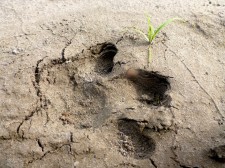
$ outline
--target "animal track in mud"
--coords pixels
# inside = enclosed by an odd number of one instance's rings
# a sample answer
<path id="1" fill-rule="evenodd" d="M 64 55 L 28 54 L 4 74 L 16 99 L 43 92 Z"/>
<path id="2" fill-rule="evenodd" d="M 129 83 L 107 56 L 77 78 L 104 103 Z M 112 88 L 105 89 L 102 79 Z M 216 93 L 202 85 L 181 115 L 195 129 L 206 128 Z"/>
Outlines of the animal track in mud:
<path id="1" fill-rule="evenodd" d="M 115 45 L 111 43 L 102 43 L 104 44 L 99 44 L 90 48 L 90 50 L 86 50 L 85 52 L 64 61 L 62 59 L 52 60 L 46 64 L 43 63 L 42 67 L 39 68 L 39 79 L 38 83 L 40 92 L 44 94 L 43 95 L 52 104 L 47 109 L 49 117 L 51 121 L 60 120 L 63 125 L 69 124 L 73 124 L 77 128 L 89 128 L 94 126 L 100 126 L 101 122 L 103 123 L 109 114 L 109 109 L 107 103 L 107 97 L 106 95 L 107 91 L 104 87 L 100 85 L 98 81 L 99 75 L 103 74 L 107 74 L 111 72 L 114 66 L 113 59 L 117 52 L 118 51 Z"/>
<path id="2" fill-rule="evenodd" d="M 97 73 L 98 72 L 100 74 L 108 74 L 113 71 L 114 64 L 113 60 L 115 55 L 116 55 L 118 50 L 114 44 L 110 43 L 106 43 L 104 44 L 103 44 L 99 53 L 97 54 L 101 54 L 100 55 L 97 60 L 97 63 L 95 67 Z"/>
<path id="3" fill-rule="evenodd" d="M 139 129 L 137 122 L 130 120 L 120 120 L 118 123 L 118 128 L 120 132 L 119 135 L 120 142 L 119 140 L 120 149 L 119 150 L 122 155 L 126 156 L 130 155 L 129 156 L 136 158 L 134 159 L 141 159 L 150 158 L 150 157 L 153 153 L 155 149 L 155 144 L 154 140 L 150 138 L 143 135 Z"/>
<path id="4" fill-rule="evenodd" d="M 219 162 L 225 163 L 225 145 L 220 145 L 222 146 L 218 146 L 214 148 L 209 151 L 209 156 L 213 159 Z"/>
<path id="5" fill-rule="evenodd" d="M 169 77 L 161 75 L 159 73 L 152 71 L 147 71 L 139 69 L 134 69 L 130 68 L 126 73 L 126 77 L 130 80 L 134 82 L 136 90 L 140 96 L 139 100 L 148 104 L 155 105 L 161 105 L 170 106 L 171 98 L 168 94 L 167 96 L 166 93 L 171 88 L 168 79 Z"/>

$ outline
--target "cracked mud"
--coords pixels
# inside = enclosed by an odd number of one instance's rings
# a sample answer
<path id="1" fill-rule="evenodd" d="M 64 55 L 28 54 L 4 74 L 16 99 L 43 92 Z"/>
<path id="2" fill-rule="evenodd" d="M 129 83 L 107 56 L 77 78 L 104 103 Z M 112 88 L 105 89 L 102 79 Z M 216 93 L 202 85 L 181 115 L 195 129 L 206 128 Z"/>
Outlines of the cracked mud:
<path id="1" fill-rule="evenodd" d="M 74 151 L 73 146 L 76 141 L 76 137 L 74 141 L 74 133 L 70 131 L 63 140 L 58 141 L 54 137 L 55 135 L 49 135 L 49 130 L 60 130 L 62 126 L 74 130 L 87 130 L 98 129 L 108 123 L 108 119 L 111 117 L 113 109 L 110 103 L 110 95 L 108 85 L 109 82 L 116 81 L 115 85 L 125 84 L 126 79 L 119 73 L 114 72 L 116 71 L 120 72 L 119 68 L 112 72 L 114 65 L 114 57 L 117 53 L 117 49 L 115 45 L 111 43 L 103 43 L 91 47 L 87 50 L 72 58 L 63 60 L 63 58 L 52 60 L 45 58 L 38 60 L 34 72 L 35 81 L 33 83 L 38 99 L 37 107 L 27 115 L 18 126 L 17 131 L 18 136 L 23 140 L 32 140 L 35 134 L 37 144 L 43 154 L 39 155 L 38 153 L 26 162 L 27 166 L 43 159 L 53 153 L 57 153 L 58 150 L 65 146 L 69 146 L 69 153 L 75 156 L 77 152 Z M 150 128 L 155 130 L 168 129 L 173 125 L 166 117 L 165 120 L 168 124 L 163 124 L 163 120 L 153 119 L 148 121 L 144 121 L 145 124 L 140 128 L 136 123 L 131 112 L 131 116 L 126 116 L 127 119 L 119 120 L 118 127 L 114 136 L 116 137 L 115 142 L 119 142 L 117 150 L 123 157 L 133 157 L 136 159 L 148 159 L 153 153 L 155 149 L 155 143 L 153 139 L 144 135 L 139 129 Z M 154 77 L 157 76 L 157 79 L 163 81 L 159 84 L 170 86 L 165 77 L 153 73 Z M 158 92 L 153 92 L 164 96 L 165 89 Z M 56 141 L 50 142 L 46 138 L 52 136 Z M 116 92 L 121 92 L 120 88 L 114 87 Z M 110 77 L 110 72 L 117 74 L 116 76 Z M 91 152 L 92 148 L 88 148 L 86 152 Z M 38 129 L 32 125 L 38 125 Z M 144 76 L 140 74 L 140 79 Z M 129 117 L 133 118 L 130 121 Z M 153 87 L 155 83 L 150 86 Z M 117 120 L 116 118 L 115 125 Z"/>

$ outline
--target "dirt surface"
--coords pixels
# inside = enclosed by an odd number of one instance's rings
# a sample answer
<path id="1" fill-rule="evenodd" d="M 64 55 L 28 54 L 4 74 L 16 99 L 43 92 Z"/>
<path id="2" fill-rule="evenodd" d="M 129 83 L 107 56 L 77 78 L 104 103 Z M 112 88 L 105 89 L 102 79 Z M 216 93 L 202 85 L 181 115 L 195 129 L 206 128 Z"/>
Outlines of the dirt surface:
<path id="1" fill-rule="evenodd" d="M 0 61 L 0 168 L 7 168 L 29 167 L 54 168 L 60 167 L 86 168 L 90 167 L 103 168 L 125 167 L 148 168 L 182 167 L 187 168 L 220 168 L 225 167 L 224 162 L 218 162 L 215 157 L 224 159 L 223 148 L 217 148 L 225 145 L 225 16 L 225 4 L 224 0 L 210 1 L 205 0 L 185 1 L 176 0 L 146 1 L 122 1 L 58 0 L 0 0 L 0 48 L 1 52 Z M 153 44 L 153 63 L 147 68 L 148 45 L 143 38 L 131 31 L 129 27 L 135 26 L 147 31 L 146 12 L 152 16 L 153 25 L 157 25 L 169 18 L 178 16 L 188 21 L 184 23 L 177 22 L 170 25 L 162 31 Z M 157 91 L 149 93 L 148 82 L 149 74 L 158 76 L 164 80 L 160 88 L 165 89 L 157 100 Z M 142 80 L 135 83 L 126 74 L 139 72 L 140 70 L 148 74 L 137 78 Z M 164 104 L 163 100 L 169 97 L 170 101 Z M 130 67 L 134 71 L 127 71 Z"/>

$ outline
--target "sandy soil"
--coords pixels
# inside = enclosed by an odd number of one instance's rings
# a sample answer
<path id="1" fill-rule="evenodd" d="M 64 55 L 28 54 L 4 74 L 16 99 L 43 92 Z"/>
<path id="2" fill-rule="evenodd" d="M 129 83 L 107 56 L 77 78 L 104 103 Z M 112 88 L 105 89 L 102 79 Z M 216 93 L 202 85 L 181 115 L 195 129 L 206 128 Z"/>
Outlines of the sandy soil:
<path id="1" fill-rule="evenodd" d="M 0 48 L 1 52 L 0 61 L 0 168 L 7 168 L 29 167 L 54 168 L 59 167 L 68 168 L 72 167 L 81 168 L 95 167 L 99 168 L 112 167 L 163 168 L 167 167 L 174 168 L 178 167 L 189 168 L 224 168 L 224 148 L 215 148 L 225 144 L 225 15 L 225 2 L 221 0 L 214 1 L 200 0 L 196 1 L 166 0 L 152 1 L 146 0 L 136 1 L 110 0 L 106 1 L 76 0 L 0 0 Z M 161 103 L 157 105 L 150 103 L 151 89 L 145 78 L 138 84 L 126 78 L 125 72 L 130 68 L 148 71 L 156 71 L 162 75 L 172 77 L 168 79 L 170 87 L 163 96 L 169 97 L 172 101 L 166 104 Z M 178 16 L 188 21 L 184 23 L 173 23 L 163 30 L 153 44 L 153 60 L 151 67 L 147 67 L 147 55 L 148 45 L 143 38 L 131 31 L 125 31 L 130 27 L 135 26 L 147 31 L 145 12 L 152 16 L 153 25 L 157 25 L 169 18 Z"/>

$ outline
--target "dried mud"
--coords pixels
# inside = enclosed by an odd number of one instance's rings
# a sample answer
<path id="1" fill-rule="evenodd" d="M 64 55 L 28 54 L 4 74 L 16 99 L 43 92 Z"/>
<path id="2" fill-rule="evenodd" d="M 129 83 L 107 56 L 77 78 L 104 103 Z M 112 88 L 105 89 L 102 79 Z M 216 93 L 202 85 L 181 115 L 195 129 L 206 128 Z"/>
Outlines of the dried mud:
<path id="1" fill-rule="evenodd" d="M 0 167 L 4 168 L 25 167 L 44 167 L 48 168 L 63 167 L 83 167 L 109 168 L 120 167 L 153 168 L 176 167 L 223 168 L 224 164 L 225 96 L 225 87 L 224 73 L 225 69 L 224 44 L 224 5 L 222 1 L 214 2 L 202 0 L 193 2 L 169 1 L 152 2 L 146 1 L 131 1 L 126 4 L 122 1 L 58 1 L 41 0 L 33 2 L 16 0 L 10 1 L 2 0 L 0 4 L 1 18 L 0 48 L 1 52 L 0 81 Z M 147 68 L 147 54 L 148 44 L 134 32 L 130 31 L 129 27 L 138 25 L 141 29 L 146 29 L 144 15 L 139 11 L 146 11 L 151 14 L 154 25 L 174 16 L 179 16 L 188 21 L 184 23 L 174 23 L 162 31 L 156 39 L 153 45 L 153 63 Z"/>

